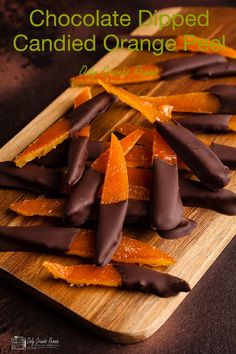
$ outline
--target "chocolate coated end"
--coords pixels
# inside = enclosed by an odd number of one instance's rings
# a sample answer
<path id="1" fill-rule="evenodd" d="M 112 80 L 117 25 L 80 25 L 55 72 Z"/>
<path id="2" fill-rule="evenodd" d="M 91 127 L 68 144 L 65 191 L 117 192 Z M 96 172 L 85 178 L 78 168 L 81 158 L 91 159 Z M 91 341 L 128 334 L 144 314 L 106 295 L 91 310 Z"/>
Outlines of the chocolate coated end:
<path id="1" fill-rule="evenodd" d="M 72 187 L 74 185 L 78 182 L 82 175 L 85 169 L 85 165 L 88 155 L 87 145 L 88 143 L 88 138 L 86 137 L 72 137 L 70 139 L 68 157 L 68 168 L 66 180 L 66 186 Z"/>
<path id="2" fill-rule="evenodd" d="M 168 274 L 155 271 L 145 268 L 140 267 L 136 265 L 123 265 L 119 264 L 115 266 L 120 273 L 122 277 L 122 287 L 131 290 L 136 290 L 148 293 L 154 294 L 160 297 L 168 297 L 177 295 L 180 292 L 188 292 L 191 290 L 189 284 L 185 281 L 181 279 Z"/>
<path id="3" fill-rule="evenodd" d="M 153 177 L 152 182 L 151 203 L 151 225 L 152 229 L 165 230 L 170 230 L 177 226 L 182 219 L 183 210 L 179 192 L 178 171 L 177 165 L 170 164 L 163 161 L 158 158 L 155 158 L 153 164 Z"/>
<path id="4" fill-rule="evenodd" d="M 227 167 L 223 165 L 219 159 L 209 147 L 204 144 L 192 133 L 187 129 L 182 126 L 159 122 L 155 122 L 156 129 L 172 148 L 176 153 L 186 164 L 204 185 L 210 189 L 216 191 L 222 189 L 229 181 L 229 171 Z"/>
<path id="5" fill-rule="evenodd" d="M 95 258 L 95 263 L 99 266 L 103 266 L 109 263 L 115 251 L 119 244 L 122 234 L 122 230 L 127 211 L 128 205 L 128 200 L 127 200 L 116 203 L 104 204 L 100 204 L 99 210 L 99 214 L 98 225 L 96 235 Z"/>
<path id="6" fill-rule="evenodd" d="M 103 180 L 104 176 L 102 173 L 98 172 L 92 168 L 88 168 L 84 173 L 82 177 L 78 183 L 71 189 L 70 194 L 65 206 L 64 216 L 64 220 L 66 224 L 73 226 L 77 226 L 82 224 L 89 219 L 92 213 L 93 209 L 96 199 L 98 189 Z"/>

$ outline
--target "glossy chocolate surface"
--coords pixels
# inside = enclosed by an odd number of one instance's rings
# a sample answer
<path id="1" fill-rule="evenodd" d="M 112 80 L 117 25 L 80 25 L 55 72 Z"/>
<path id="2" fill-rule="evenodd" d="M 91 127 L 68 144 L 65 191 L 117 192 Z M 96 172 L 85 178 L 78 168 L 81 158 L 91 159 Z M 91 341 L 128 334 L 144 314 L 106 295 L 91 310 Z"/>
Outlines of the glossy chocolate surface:
<path id="1" fill-rule="evenodd" d="M 35 192 L 55 192 L 59 190 L 61 184 L 62 178 L 62 173 L 56 170 L 47 168 L 30 163 L 21 168 L 16 167 L 13 162 L 0 162 L 0 185 L 2 186 L 23 189 Z"/>
<path id="2" fill-rule="evenodd" d="M 136 290 L 148 293 L 154 294 L 160 297 L 168 297 L 177 295 L 180 292 L 189 292 L 190 288 L 189 284 L 185 281 L 181 279 L 168 274 L 155 271 L 145 268 L 140 267 L 136 265 L 125 265 L 119 264 L 114 266 L 118 270 L 122 277 L 122 287 L 131 290 Z"/>
<path id="3" fill-rule="evenodd" d="M 70 120 L 72 125 L 70 130 L 71 134 L 72 135 L 80 130 L 85 126 L 89 125 L 93 120 L 94 118 L 108 110 L 108 109 L 115 100 L 115 98 L 113 95 L 106 92 L 103 92 L 98 95 L 92 98 L 81 105 L 75 110 L 71 111 L 67 116 Z"/>
<path id="4" fill-rule="evenodd" d="M 194 72 L 194 77 L 201 80 L 207 80 L 211 78 L 216 78 L 233 76 L 236 75 L 236 60 L 232 60 L 228 62 L 220 64 L 215 64 L 207 67 L 201 68 Z"/>
<path id="5" fill-rule="evenodd" d="M 94 160 L 98 158 L 102 152 L 103 152 L 109 147 L 109 143 L 107 142 L 99 141 L 95 141 L 89 140 L 88 143 L 87 147 L 88 151 L 88 159 L 90 160 Z"/>
<path id="6" fill-rule="evenodd" d="M 174 228 L 170 230 L 157 230 L 158 234 L 162 237 L 168 239 L 177 239 L 191 234 L 193 230 L 197 227 L 197 223 L 195 221 L 183 217 L 180 223 Z"/>
<path id="7" fill-rule="evenodd" d="M 189 179 L 186 179 L 180 176 L 180 192 L 182 201 L 185 206 L 196 207 L 204 208 L 213 210 L 220 213 L 228 215 L 236 215 L 236 193 L 226 189 L 222 189 L 216 192 L 211 191 L 198 181 L 194 181 Z"/>
<path id="8" fill-rule="evenodd" d="M 179 125 L 172 125 L 167 123 L 157 122 L 155 124 L 157 130 L 177 154 L 186 164 L 205 186 L 212 190 L 219 190 L 225 186 L 229 181 L 229 173 L 228 168 L 225 167 L 219 159 L 212 151 L 209 147 L 204 144 L 192 133 L 187 129 Z"/>
<path id="9" fill-rule="evenodd" d="M 41 166 L 42 165 L 45 167 L 63 167 L 67 166 L 68 160 L 69 138 L 62 143 L 56 146 L 55 148 L 45 155 L 39 158 L 37 158 L 32 162 L 34 163 Z"/>
<path id="10" fill-rule="evenodd" d="M 50 250 L 59 252 L 63 252 L 68 251 L 74 239 L 79 232 L 79 229 L 73 228 L 60 227 L 50 226 L 38 226 L 16 227 L 0 226 L 0 251 L 39 251 Z"/>
<path id="11" fill-rule="evenodd" d="M 104 178 L 104 174 L 98 172 L 92 168 L 87 168 L 82 177 L 78 183 L 71 189 L 70 194 L 65 206 L 64 216 L 64 220 L 66 224 L 73 226 L 77 226 L 82 224 L 90 218 L 95 204 L 98 189 Z"/>
<path id="12" fill-rule="evenodd" d="M 164 70 L 161 74 L 161 78 L 163 79 L 168 78 L 168 77 L 191 72 L 199 68 L 218 63 L 223 63 L 228 62 L 226 58 L 220 55 L 216 54 L 197 54 L 191 56 L 183 57 L 175 59 L 172 59 L 158 63 L 158 66 L 162 68 Z"/>
<path id="13" fill-rule="evenodd" d="M 216 114 L 212 115 L 196 115 L 184 117 L 183 118 L 175 119 L 176 123 L 181 125 L 188 129 L 192 132 L 197 133 L 225 133 L 230 131 L 230 128 L 228 126 L 229 121 L 232 116 L 233 115 L 219 114 Z"/>
<path id="14" fill-rule="evenodd" d="M 46 167 L 63 167 L 67 166 L 68 162 L 68 161 L 69 139 L 68 139 L 44 156 L 40 158 L 35 159 L 33 162 L 38 165 L 42 165 Z M 109 143 L 108 142 L 98 141 L 88 140 L 87 147 L 88 156 L 88 160 L 95 160 L 100 154 L 106 150 L 109 145 Z"/>
<path id="15" fill-rule="evenodd" d="M 67 186 L 71 187 L 77 183 L 81 177 L 85 169 L 85 165 L 88 155 L 87 147 L 88 141 L 88 137 L 71 137 L 70 140 L 69 144 L 68 159 L 68 167 L 66 179 L 66 186 Z"/>
<path id="16" fill-rule="evenodd" d="M 178 168 L 176 164 L 170 164 L 163 161 L 158 158 L 155 158 L 153 164 L 153 172 L 151 198 L 151 225 L 152 229 L 165 230 L 170 230 L 177 226 L 182 219 L 183 210 L 182 203 L 180 197 L 179 191 L 178 172 Z"/>
<path id="17" fill-rule="evenodd" d="M 219 101 L 221 105 L 221 107 L 218 113 L 227 114 L 236 114 L 236 103 L 235 105 L 236 99 L 236 86 L 226 85 L 217 85 L 208 89 L 207 91 L 213 93 Z"/>
<path id="18" fill-rule="evenodd" d="M 96 265 L 103 266 L 109 263 L 115 251 L 119 244 L 122 234 L 122 230 L 127 211 L 128 205 L 128 201 L 126 200 L 121 202 L 106 204 L 100 204 L 99 208 L 98 227 L 97 225 L 95 248 L 95 261 Z"/>
<path id="19" fill-rule="evenodd" d="M 125 222 L 127 224 L 134 224 L 136 223 L 141 224 L 139 223 L 147 224 L 149 220 L 149 216 L 150 204 L 149 202 L 150 201 L 129 199 L 128 202 L 128 208 L 126 217 Z"/>
<path id="20" fill-rule="evenodd" d="M 225 165 L 232 170 L 236 170 L 236 147 L 233 147 L 225 145 L 214 143 L 210 146 L 211 149 L 218 157 L 222 162 Z"/>

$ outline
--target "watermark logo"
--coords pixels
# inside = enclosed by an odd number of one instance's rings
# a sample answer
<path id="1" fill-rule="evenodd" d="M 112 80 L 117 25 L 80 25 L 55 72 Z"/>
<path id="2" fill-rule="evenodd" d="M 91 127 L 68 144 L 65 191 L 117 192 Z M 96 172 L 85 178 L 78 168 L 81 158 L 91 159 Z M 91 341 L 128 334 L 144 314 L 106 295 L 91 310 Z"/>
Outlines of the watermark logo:
<path id="1" fill-rule="evenodd" d="M 26 338 L 21 336 L 15 336 L 11 338 L 11 349 L 14 350 L 26 350 Z"/>
<path id="2" fill-rule="evenodd" d="M 60 344 L 59 339 L 56 339 L 52 337 L 42 337 L 44 338 L 38 337 L 29 337 L 17 336 L 13 336 L 11 339 L 11 350 L 20 351 L 36 349 L 56 349 L 60 348 Z"/>

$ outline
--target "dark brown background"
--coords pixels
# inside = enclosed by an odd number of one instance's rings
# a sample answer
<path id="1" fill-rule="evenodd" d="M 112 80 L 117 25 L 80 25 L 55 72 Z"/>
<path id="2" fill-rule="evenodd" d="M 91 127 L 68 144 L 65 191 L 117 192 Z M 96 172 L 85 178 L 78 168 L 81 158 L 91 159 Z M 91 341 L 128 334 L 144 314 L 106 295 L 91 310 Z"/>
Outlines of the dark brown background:
<path id="1" fill-rule="evenodd" d="M 61 349 L 52 352 L 69 353 L 109 353 L 113 354 L 154 353 L 164 354 L 175 353 L 233 353 L 236 345 L 235 328 L 235 268 L 234 251 L 236 242 L 232 241 L 222 254 L 183 303 L 166 323 L 154 336 L 142 343 L 127 346 L 108 343 L 96 337 L 88 331 L 64 318 L 59 314 L 49 309 L 2 280 L 0 286 L 0 353 L 8 353 L 10 349 L 10 340 L 12 336 L 17 335 L 28 337 L 48 337 L 59 338 Z M 60 0 L 56 1 L 34 0 L 18 1 L 0 0 L 0 79 L 1 84 L 0 95 L 0 143 L 1 147 L 8 140 L 66 88 L 68 84 L 68 78 L 74 75 L 83 64 L 90 66 L 105 53 L 101 52 L 89 54 L 85 52 L 80 54 L 70 53 L 62 53 L 38 55 L 33 55 L 29 53 L 24 56 L 14 53 L 11 47 L 12 38 L 16 33 L 25 32 L 34 37 L 55 37 L 60 34 L 59 29 L 34 29 L 28 23 L 28 14 L 32 9 L 42 7 L 52 9 L 56 12 L 64 12 L 71 13 L 76 11 L 82 13 L 94 11 L 98 8 L 107 12 L 115 10 L 122 12 L 132 11 L 133 15 L 138 8 L 149 9 L 157 9 L 170 6 L 197 5 L 199 1 L 177 1 L 173 0 L 161 1 L 130 1 L 130 5 L 126 2 L 117 0 L 109 1 L 84 1 Z M 211 0 L 201 1 L 201 5 L 236 5 L 234 0 Z M 89 35 L 88 29 L 72 29 L 72 35 L 84 38 Z M 96 33 L 104 34 L 107 30 L 99 28 Z M 136 24 L 133 20 L 133 26 L 126 31 L 130 31 Z M 50 353 L 49 349 L 40 352 Z"/>

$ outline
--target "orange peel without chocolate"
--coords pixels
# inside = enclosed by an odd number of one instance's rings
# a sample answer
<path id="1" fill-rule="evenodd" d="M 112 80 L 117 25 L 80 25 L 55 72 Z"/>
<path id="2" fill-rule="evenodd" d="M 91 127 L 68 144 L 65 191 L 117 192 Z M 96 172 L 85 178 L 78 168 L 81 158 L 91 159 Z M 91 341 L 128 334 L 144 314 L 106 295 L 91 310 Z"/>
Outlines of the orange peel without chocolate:
<path id="1" fill-rule="evenodd" d="M 72 285 L 75 285 L 80 287 L 86 285 L 101 285 L 111 287 L 119 287 L 122 283 L 122 279 L 120 274 L 113 265 L 110 264 L 103 267 L 98 267 L 94 265 L 77 265 L 67 266 L 51 262 L 43 261 L 43 266 L 52 274 L 55 279 L 61 279 Z"/>
<path id="2" fill-rule="evenodd" d="M 15 212 L 21 215 L 26 216 L 45 216 L 58 217 L 62 217 L 63 213 L 63 209 L 65 204 L 65 200 L 63 199 L 33 199 L 31 200 L 25 200 L 17 202 L 15 202 L 10 205 L 10 209 Z"/>
<path id="3" fill-rule="evenodd" d="M 177 164 L 177 157 L 175 153 L 172 149 L 165 141 L 160 135 L 158 132 L 155 132 L 154 134 L 153 149 L 153 158 L 157 157 L 157 158 L 170 164 Z"/>
<path id="4" fill-rule="evenodd" d="M 140 139 L 139 142 L 141 145 L 152 148 L 154 135 L 155 130 L 154 128 L 150 128 L 140 127 L 134 124 L 128 123 L 124 123 L 115 128 L 115 131 L 119 132 L 121 134 L 126 136 L 132 132 L 137 129 L 141 129 L 143 130 L 143 134 Z"/>
<path id="5" fill-rule="evenodd" d="M 142 113 L 146 119 L 153 123 L 157 120 L 166 121 L 170 120 L 172 111 L 171 105 L 165 104 L 161 104 L 158 106 L 155 102 L 154 104 L 149 100 L 147 100 L 145 96 L 143 97 L 138 96 L 122 88 L 114 86 L 108 83 L 98 79 L 98 83 L 109 93 L 116 95 L 120 100 L 126 104 Z"/>
<path id="6" fill-rule="evenodd" d="M 129 187 L 127 170 L 126 163 L 123 150 L 121 144 L 113 133 L 111 139 L 111 144 L 109 150 L 109 155 L 105 177 L 102 195 L 101 199 L 101 203 L 104 204 L 116 203 L 121 201 L 128 200 L 129 194 L 128 196 Z"/>
<path id="7" fill-rule="evenodd" d="M 121 241 L 112 258 L 112 262 L 125 263 L 136 263 L 142 265 L 146 265 L 154 267 L 163 266 L 168 266 L 175 263 L 174 259 L 170 256 L 156 247 L 149 244 L 123 235 Z M 70 250 L 66 252 L 69 255 L 74 255 L 79 257 L 93 259 L 95 252 L 95 236 L 93 231 L 89 230 L 82 229 L 76 237 L 71 245 Z"/>
<path id="8" fill-rule="evenodd" d="M 132 132 L 124 138 L 120 140 L 120 144 L 121 144 L 124 155 L 128 154 L 129 152 L 140 138 L 144 132 L 140 129 L 136 129 L 136 130 Z M 110 148 L 109 148 L 101 154 L 93 163 L 91 167 L 97 171 L 103 173 L 105 173 L 107 166 L 109 155 Z"/>
<path id="9" fill-rule="evenodd" d="M 153 105 L 158 107 L 161 105 L 169 105 L 173 107 L 173 111 L 180 112 L 204 113 L 217 113 L 220 109 L 221 105 L 218 99 L 214 95 L 209 92 L 195 92 L 191 93 L 181 94 L 175 95 L 154 97 L 142 96 L 145 100 Z"/>

